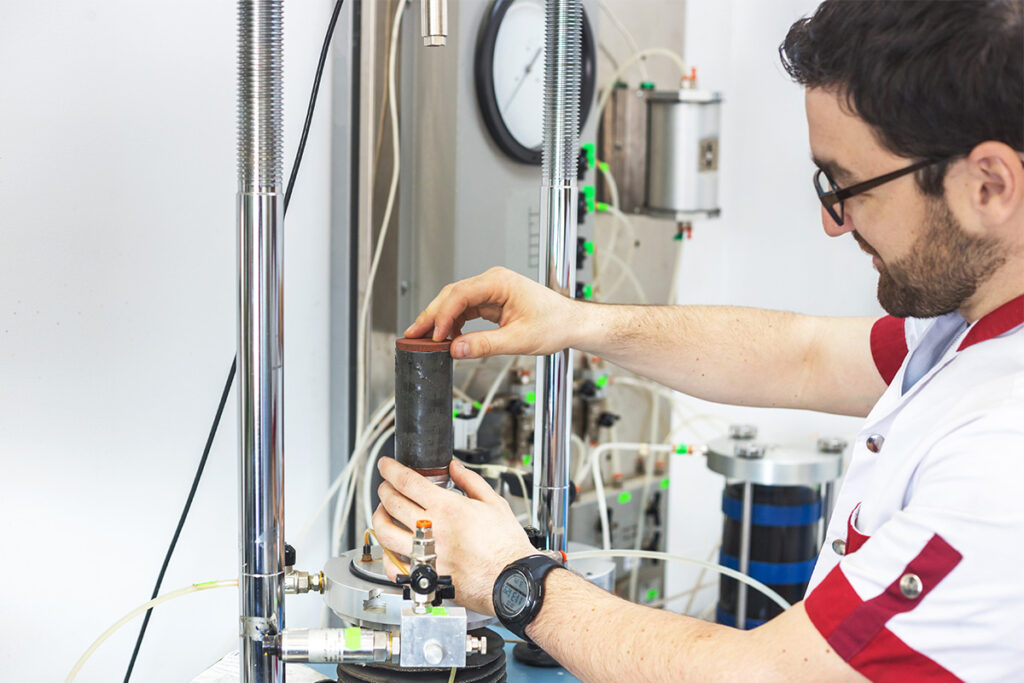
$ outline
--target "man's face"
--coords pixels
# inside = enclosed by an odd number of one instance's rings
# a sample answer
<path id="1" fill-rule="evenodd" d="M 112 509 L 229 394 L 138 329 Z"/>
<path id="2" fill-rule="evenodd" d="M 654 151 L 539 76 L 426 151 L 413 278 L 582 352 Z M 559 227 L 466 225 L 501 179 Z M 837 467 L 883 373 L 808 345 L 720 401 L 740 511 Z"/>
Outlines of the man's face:
<path id="1" fill-rule="evenodd" d="M 911 174 L 844 201 L 844 224 L 840 226 L 822 209 L 823 228 L 831 237 L 850 232 L 864 251 L 870 255 L 879 274 L 878 299 L 884 310 L 897 317 L 934 317 L 960 308 L 1005 259 L 997 241 L 990 237 L 972 235 L 966 232 L 944 199 L 924 196 Z M 817 163 L 827 170 L 840 187 L 846 187 L 902 168 L 915 161 L 897 156 L 881 146 L 866 123 L 843 109 L 834 91 L 807 89 L 806 104 L 812 154 Z"/>

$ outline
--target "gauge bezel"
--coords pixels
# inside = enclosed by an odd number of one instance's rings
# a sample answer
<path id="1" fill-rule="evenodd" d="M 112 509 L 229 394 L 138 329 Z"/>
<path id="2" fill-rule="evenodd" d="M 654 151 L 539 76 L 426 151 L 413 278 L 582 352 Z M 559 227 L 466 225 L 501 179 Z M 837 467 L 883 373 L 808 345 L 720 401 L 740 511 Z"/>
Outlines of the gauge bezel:
<path id="1" fill-rule="evenodd" d="M 481 25 L 475 50 L 474 71 L 476 94 L 482 117 L 493 140 L 506 155 L 520 163 L 538 165 L 542 163 L 542 147 L 532 148 L 526 147 L 510 132 L 501 113 L 494 88 L 493 68 L 495 45 L 497 36 L 505 15 L 513 4 L 520 0 L 494 0 Z M 582 16 L 581 56 L 582 60 L 579 129 L 583 129 L 591 108 L 594 95 L 596 79 L 596 46 L 585 9 Z"/>

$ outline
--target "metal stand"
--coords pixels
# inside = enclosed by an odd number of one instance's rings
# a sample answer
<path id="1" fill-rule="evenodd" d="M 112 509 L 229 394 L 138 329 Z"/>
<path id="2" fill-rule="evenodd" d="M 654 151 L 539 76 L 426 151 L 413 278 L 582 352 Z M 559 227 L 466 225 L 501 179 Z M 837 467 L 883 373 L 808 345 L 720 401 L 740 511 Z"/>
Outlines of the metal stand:
<path id="1" fill-rule="evenodd" d="M 242 0 L 239 4 L 239 103 L 237 223 L 238 233 L 238 361 L 240 450 L 239 569 L 241 680 L 245 683 L 276 683 L 284 681 L 283 661 L 267 647 L 267 637 L 278 634 L 284 628 L 283 455 L 283 385 L 282 288 L 283 242 L 279 231 L 283 225 L 282 168 L 282 0 Z"/>

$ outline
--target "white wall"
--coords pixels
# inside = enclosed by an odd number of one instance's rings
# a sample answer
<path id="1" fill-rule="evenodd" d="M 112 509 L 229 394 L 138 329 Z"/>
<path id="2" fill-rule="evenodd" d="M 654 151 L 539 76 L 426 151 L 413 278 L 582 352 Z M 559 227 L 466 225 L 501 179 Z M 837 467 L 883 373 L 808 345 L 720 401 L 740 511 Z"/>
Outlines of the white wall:
<path id="1" fill-rule="evenodd" d="M 810 183 L 812 173 L 801 87 L 791 82 L 780 65 L 777 49 L 792 22 L 814 11 L 816 0 L 689 0 L 686 4 L 685 59 L 697 66 L 702 86 L 724 92 L 720 170 L 721 218 L 698 223 L 684 257 L 679 296 L 682 302 L 745 305 L 823 315 L 881 315 L 875 296 L 877 276 L 850 236 L 835 240 L 824 235 L 820 222 L 820 205 Z M 677 523 L 670 531 L 669 549 L 703 559 L 720 534 L 720 477 L 708 472 L 701 462 L 673 461 L 671 503 Z M 799 411 L 735 408 L 693 401 L 694 408 L 723 415 L 733 421 L 757 423 L 766 439 L 795 439 L 811 446 L 818 435 L 853 436 L 861 420 Z M 668 592 L 691 584 L 696 572 L 674 571 Z M 708 590 L 700 602 L 708 605 L 715 595 Z"/>
<path id="2" fill-rule="evenodd" d="M 4 546 L 0 577 L 0 679 L 14 681 L 60 681 L 94 637 L 149 595 L 193 476 L 235 347 L 236 285 L 234 209 L 236 34 L 235 3 L 191 0 L 169 4 L 140 0 L 4 2 L 0 24 L 0 461 L 0 533 Z M 288 219 L 286 258 L 286 511 L 290 529 L 297 532 L 326 486 L 327 458 L 329 129 L 330 89 L 323 95 Z M 164 583 L 165 591 L 198 581 L 237 575 L 237 394 L 233 391 L 203 481 Z M 237 644 L 237 597 L 231 589 L 191 595 L 155 611 L 133 681 L 186 681 Z M 290 166 L 331 1 L 318 0 L 286 7 L 286 173 Z M 80 681 L 121 680 L 137 632 L 137 621 L 107 643 L 81 673 Z M 290 598 L 289 623 L 307 626 L 320 617 L 317 597 Z M 300 564 L 319 565 L 327 552 L 321 542 L 299 554 Z M 326 538 L 324 524 L 312 536 Z"/>

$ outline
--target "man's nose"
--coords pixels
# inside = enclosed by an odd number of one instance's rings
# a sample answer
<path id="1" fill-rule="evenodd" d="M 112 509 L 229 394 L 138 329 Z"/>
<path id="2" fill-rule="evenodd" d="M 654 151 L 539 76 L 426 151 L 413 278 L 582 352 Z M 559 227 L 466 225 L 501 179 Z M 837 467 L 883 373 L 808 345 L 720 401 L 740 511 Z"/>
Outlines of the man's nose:
<path id="1" fill-rule="evenodd" d="M 837 237 L 853 231 L 853 223 L 850 215 L 844 215 L 844 220 L 843 225 L 839 225 L 825 208 L 821 206 L 821 219 L 823 228 L 827 235 L 831 237 Z"/>

